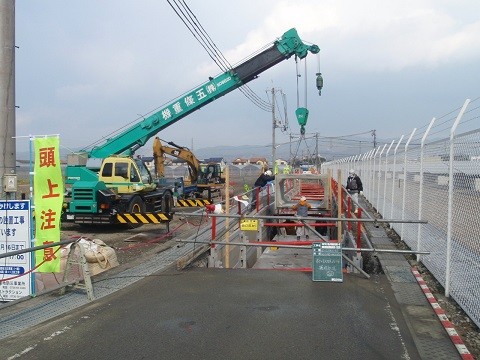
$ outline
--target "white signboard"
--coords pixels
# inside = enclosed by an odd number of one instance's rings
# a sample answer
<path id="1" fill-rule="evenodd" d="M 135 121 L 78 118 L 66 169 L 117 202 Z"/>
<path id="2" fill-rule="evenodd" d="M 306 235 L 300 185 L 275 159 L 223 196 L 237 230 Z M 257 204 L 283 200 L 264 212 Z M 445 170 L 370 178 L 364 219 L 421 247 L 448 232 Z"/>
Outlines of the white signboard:
<path id="1" fill-rule="evenodd" d="M 0 254 L 26 249 L 31 247 L 30 211 L 30 202 L 27 200 L 12 200 L 8 201 L 0 201 Z M 0 259 L 0 301 L 15 300 L 31 294 L 31 253 L 29 252 Z"/>

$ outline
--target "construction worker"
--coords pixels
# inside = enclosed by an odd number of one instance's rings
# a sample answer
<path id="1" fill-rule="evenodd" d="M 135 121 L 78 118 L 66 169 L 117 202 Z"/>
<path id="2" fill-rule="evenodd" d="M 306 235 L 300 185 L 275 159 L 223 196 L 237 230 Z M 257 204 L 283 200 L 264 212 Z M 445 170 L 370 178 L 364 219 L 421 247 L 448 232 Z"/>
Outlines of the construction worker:
<path id="1" fill-rule="evenodd" d="M 266 170 L 265 172 L 260 175 L 257 179 L 254 184 L 254 188 L 252 191 L 251 211 L 253 211 L 254 210 L 256 206 L 256 202 L 257 192 L 261 191 L 268 183 L 269 182 L 274 180 L 275 178 L 271 170 Z"/>
<path id="2" fill-rule="evenodd" d="M 308 210 L 311 209 L 312 205 L 311 204 L 307 202 L 307 200 L 305 196 L 301 196 L 299 202 L 292 207 L 292 209 L 296 211 L 296 216 L 301 217 L 308 217 Z M 297 241 L 301 239 L 300 238 L 302 234 L 302 228 L 303 230 L 303 234 L 305 235 L 306 239 L 309 239 L 309 231 L 308 227 L 304 225 L 305 226 L 297 226 L 296 229 Z"/>
<path id="3" fill-rule="evenodd" d="M 356 173 L 354 169 L 349 170 L 349 175 L 347 179 L 347 183 L 346 188 L 349 194 L 353 200 L 352 210 L 354 210 L 354 214 L 358 212 L 358 194 L 363 195 L 363 185 L 361 180 L 357 174 L 356 176 Z"/>
<path id="4" fill-rule="evenodd" d="M 289 166 L 287 163 L 283 169 L 283 174 L 290 174 L 291 170 L 290 166 Z"/>

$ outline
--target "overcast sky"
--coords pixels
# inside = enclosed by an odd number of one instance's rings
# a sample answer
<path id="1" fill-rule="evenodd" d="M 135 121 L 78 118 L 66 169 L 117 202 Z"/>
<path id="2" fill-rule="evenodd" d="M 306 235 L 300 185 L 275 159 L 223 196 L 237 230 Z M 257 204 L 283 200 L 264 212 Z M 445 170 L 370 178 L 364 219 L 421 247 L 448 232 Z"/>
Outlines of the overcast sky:
<path id="1" fill-rule="evenodd" d="M 300 107 L 306 104 L 311 113 L 306 127 L 308 133 L 318 133 L 322 136 L 337 136 L 362 133 L 375 129 L 379 139 L 396 138 L 428 123 L 432 117 L 441 115 L 461 106 L 466 99 L 480 97 L 480 0 L 415 0 L 363 1 L 355 0 L 239 1 L 189 0 L 188 4 L 212 39 L 230 62 L 235 64 L 280 36 L 294 26 L 303 40 L 321 47 L 320 57 L 310 54 L 307 58 L 306 75 L 304 62 L 299 64 L 300 77 L 298 89 L 295 60 L 291 58 L 266 71 L 248 85 L 259 96 L 268 101 L 271 88 L 281 89 L 286 95 L 290 131 L 298 134 L 299 128 L 294 113 L 299 92 Z M 76 149 L 87 146 L 199 85 L 221 72 L 165 0 L 84 0 L 80 1 L 48 0 L 36 1 L 16 0 L 16 74 L 17 136 L 30 135 L 60 134 L 62 147 Z M 236 90 L 174 124 L 159 134 L 162 139 L 195 148 L 224 145 L 264 145 L 272 142 L 272 115 L 260 109 Z M 321 98 L 315 88 L 315 74 L 320 66 L 325 82 Z M 28 149 L 28 141 L 18 139 L 17 151 Z M 276 142 L 288 141 L 288 135 L 277 130 Z M 151 154 L 148 147 L 139 153 Z"/>

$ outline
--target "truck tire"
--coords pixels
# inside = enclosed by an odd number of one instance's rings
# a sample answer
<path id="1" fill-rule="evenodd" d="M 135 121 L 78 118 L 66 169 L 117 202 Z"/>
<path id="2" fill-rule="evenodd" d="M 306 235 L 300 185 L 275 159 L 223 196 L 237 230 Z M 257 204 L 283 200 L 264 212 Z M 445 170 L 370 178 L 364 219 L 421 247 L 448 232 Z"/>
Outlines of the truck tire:
<path id="1" fill-rule="evenodd" d="M 144 202 L 140 196 L 135 196 L 129 201 L 127 211 L 128 209 L 128 213 L 144 213 L 146 207 Z M 127 226 L 130 228 L 137 228 L 143 225 L 140 223 L 134 224 L 136 223 L 132 223 Z"/>
<path id="2" fill-rule="evenodd" d="M 169 191 L 167 191 L 163 194 L 161 204 L 161 209 L 162 213 L 167 214 L 171 213 L 173 208 L 173 196 L 171 192 Z"/>

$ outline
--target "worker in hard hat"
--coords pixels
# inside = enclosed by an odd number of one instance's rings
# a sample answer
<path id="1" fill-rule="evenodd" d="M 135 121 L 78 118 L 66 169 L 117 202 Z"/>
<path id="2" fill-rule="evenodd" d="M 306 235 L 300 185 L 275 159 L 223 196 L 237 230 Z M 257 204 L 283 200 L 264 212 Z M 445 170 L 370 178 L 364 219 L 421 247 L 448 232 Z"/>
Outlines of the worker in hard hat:
<path id="1" fill-rule="evenodd" d="M 354 169 L 349 170 L 349 177 L 348 175 L 347 181 L 346 188 L 353 201 L 352 209 L 356 214 L 358 211 L 358 194 L 363 195 L 363 185 L 361 180 Z"/>
<path id="2" fill-rule="evenodd" d="M 255 209 L 256 205 L 257 193 L 259 193 L 269 182 L 274 180 L 275 178 L 271 170 L 267 170 L 261 174 L 257 179 L 254 184 L 254 188 L 252 191 L 251 212 Z"/>
<path id="3" fill-rule="evenodd" d="M 308 211 L 312 208 L 311 204 L 307 202 L 307 200 L 305 196 L 301 196 L 299 202 L 292 207 L 293 210 L 296 211 L 296 216 L 301 217 L 308 217 Z M 299 240 L 303 232 L 303 234 L 308 241 L 309 237 L 309 231 L 308 227 L 305 225 L 303 226 L 297 226 L 296 229 L 297 241 Z"/>

